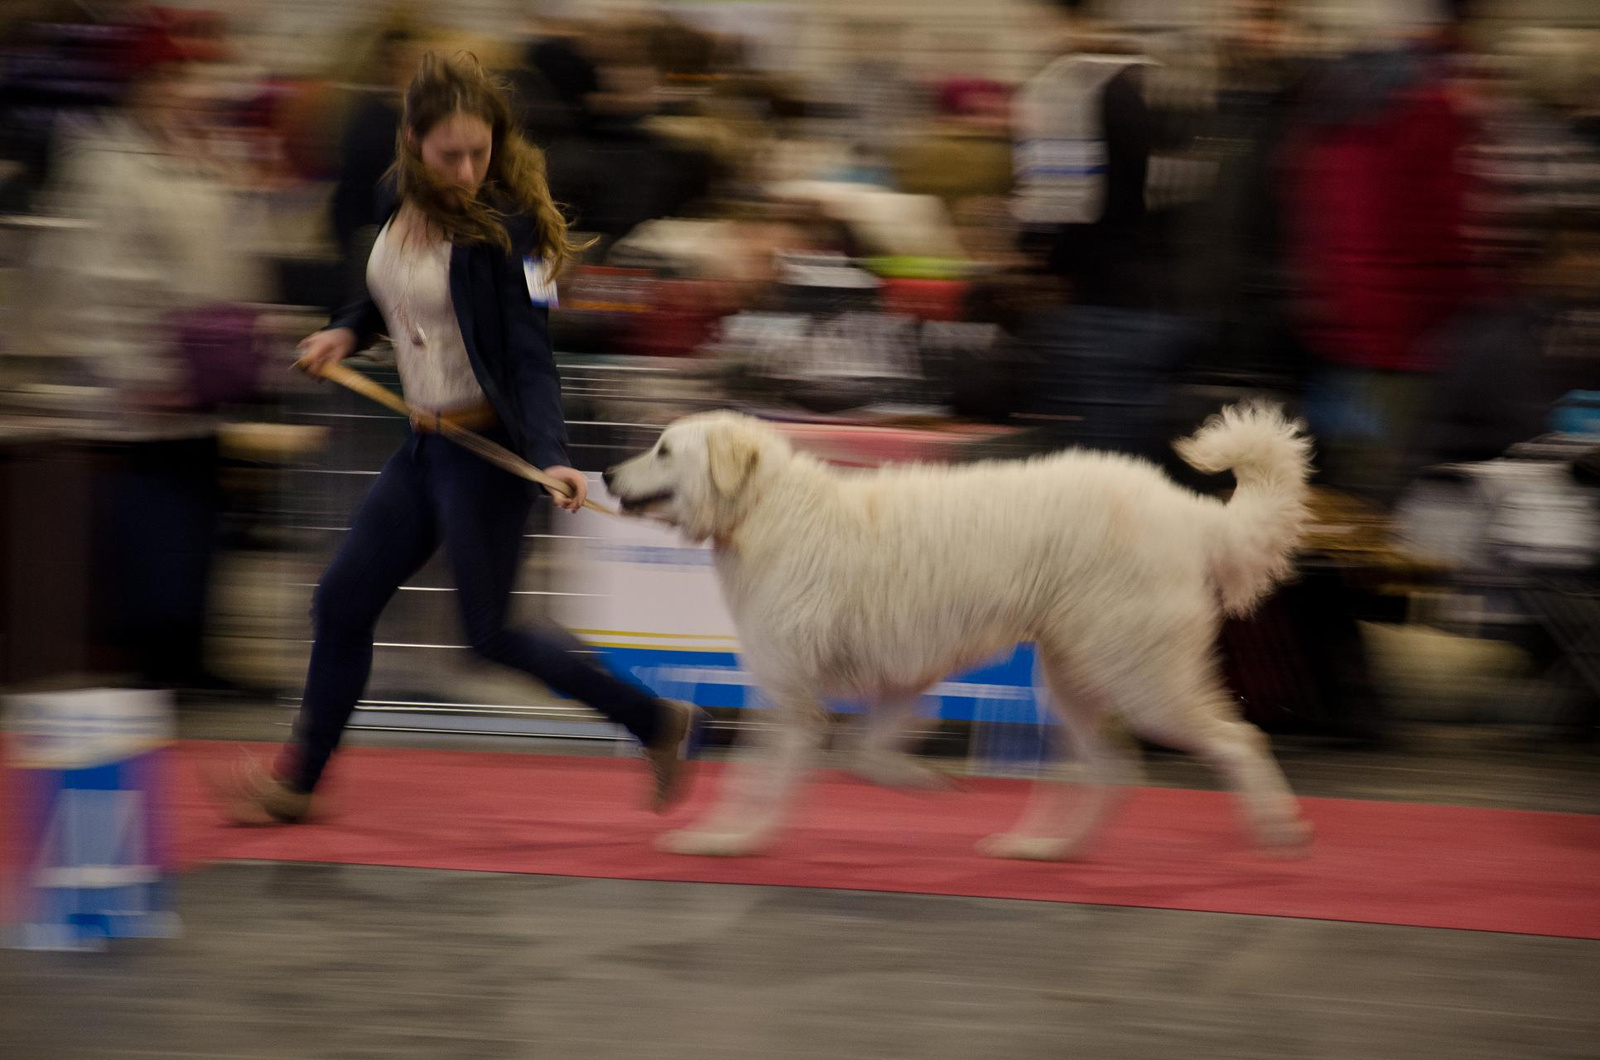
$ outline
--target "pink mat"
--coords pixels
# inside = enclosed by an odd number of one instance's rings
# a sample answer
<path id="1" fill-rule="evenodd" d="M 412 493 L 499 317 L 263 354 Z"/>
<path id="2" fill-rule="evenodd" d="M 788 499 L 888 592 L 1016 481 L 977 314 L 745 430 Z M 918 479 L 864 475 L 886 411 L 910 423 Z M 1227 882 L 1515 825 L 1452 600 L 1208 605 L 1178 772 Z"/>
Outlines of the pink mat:
<path id="1" fill-rule="evenodd" d="M 981 858 L 972 849 L 977 838 L 1010 825 L 1021 808 L 1026 783 L 976 779 L 959 791 L 926 794 L 885 791 L 835 773 L 822 773 L 809 785 L 793 826 L 768 855 L 731 861 L 659 854 L 650 843 L 662 831 L 689 821 L 715 794 L 720 766 L 702 764 L 690 805 L 663 820 L 641 808 L 646 784 L 641 764 L 623 759 L 359 748 L 341 754 L 327 788 L 331 811 L 324 823 L 258 830 L 222 825 L 199 784 L 198 765 L 239 755 L 238 745 L 194 741 L 177 747 L 174 781 L 178 859 L 185 865 L 223 858 L 382 865 L 647 880 L 818 887 L 1087 903 L 1600 938 L 1600 816 L 1331 799 L 1303 800 L 1318 833 L 1308 857 L 1292 861 L 1263 856 L 1248 846 L 1226 794 L 1185 790 L 1138 789 L 1084 863 L 1034 864 Z"/>

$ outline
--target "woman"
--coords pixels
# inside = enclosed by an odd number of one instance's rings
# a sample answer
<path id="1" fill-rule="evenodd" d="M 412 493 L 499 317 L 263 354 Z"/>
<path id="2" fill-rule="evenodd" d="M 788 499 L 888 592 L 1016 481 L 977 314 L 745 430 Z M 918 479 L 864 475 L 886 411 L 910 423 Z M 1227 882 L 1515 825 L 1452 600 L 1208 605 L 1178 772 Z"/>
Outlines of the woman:
<path id="1" fill-rule="evenodd" d="M 21 343 L 52 356 L 24 361 L 89 398 L 78 413 L 114 421 L 122 442 L 96 466 L 95 565 L 95 603 L 106 609 L 99 630 L 123 669 L 147 684 L 189 691 L 226 686 L 209 668 L 204 635 L 219 518 L 219 425 L 211 410 L 222 399 L 252 397 L 257 345 L 251 304 L 264 301 L 271 290 L 253 210 L 256 198 L 243 172 L 229 173 L 207 148 L 208 135 L 222 125 L 218 86 L 204 71 L 213 54 L 152 25 L 131 36 L 112 64 L 127 74 L 120 106 L 58 122 L 59 149 L 42 206 L 71 223 L 39 231 L 13 319 L 26 324 Z M 207 340 L 220 334 L 228 340 L 221 350 Z"/>
<path id="2" fill-rule="evenodd" d="M 479 655 L 530 674 L 626 727 L 643 744 L 654 775 L 654 805 L 664 809 L 680 791 L 682 747 L 692 724 L 693 707 L 655 698 L 586 661 L 571 634 L 510 630 L 504 624 L 535 488 L 436 434 L 439 419 L 472 428 L 517 452 L 571 490 L 550 493 L 559 507 L 576 513 L 586 498 L 586 479 L 568 464 L 558 376 L 548 339 L 547 310 L 554 278 L 575 250 L 546 184 L 542 155 L 512 129 L 508 101 L 475 59 L 445 60 L 429 54 L 407 89 L 388 215 L 369 256 L 366 294 L 301 344 L 302 365 L 314 372 L 343 360 L 385 329 L 395 343 L 402 385 L 409 403 L 434 413 L 434 422 L 414 422 L 412 436 L 383 469 L 317 589 L 313 607 L 315 637 L 302 707 L 289 745 L 272 772 L 239 779 L 229 790 L 229 813 L 239 821 L 296 821 L 308 814 L 312 794 L 365 686 L 370 671 L 375 623 L 391 596 L 443 543 L 452 566 L 469 643 Z"/>

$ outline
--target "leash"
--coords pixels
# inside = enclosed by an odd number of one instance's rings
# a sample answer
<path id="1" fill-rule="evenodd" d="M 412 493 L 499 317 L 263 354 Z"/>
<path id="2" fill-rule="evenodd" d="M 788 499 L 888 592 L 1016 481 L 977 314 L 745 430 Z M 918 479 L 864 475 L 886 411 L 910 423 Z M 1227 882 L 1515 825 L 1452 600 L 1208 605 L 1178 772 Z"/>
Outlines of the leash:
<path id="1" fill-rule="evenodd" d="M 487 461 L 521 478 L 531 481 L 570 499 L 573 493 L 568 485 L 544 473 L 514 453 L 472 431 L 441 418 L 437 414 L 413 407 L 400 396 L 361 373 L 339 362 L 317 370 L 302 360 L 295 363 L 295 367 L 311 375 L 337 383 L 415 421 L 432 422 L 436 432 Z M 608 515 L 619 516 L 617 511 L 586 498 L 583 507 Z"/>

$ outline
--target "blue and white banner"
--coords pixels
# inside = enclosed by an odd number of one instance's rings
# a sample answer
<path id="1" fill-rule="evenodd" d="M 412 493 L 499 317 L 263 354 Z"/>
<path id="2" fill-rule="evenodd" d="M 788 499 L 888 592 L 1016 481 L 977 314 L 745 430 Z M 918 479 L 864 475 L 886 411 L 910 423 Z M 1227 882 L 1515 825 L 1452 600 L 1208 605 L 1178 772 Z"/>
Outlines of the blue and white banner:
<path id="1" fill-rule="evenodd" d="M 158 692 L 100 689 L 9 697 L 5 702 L 5 805 L 10 821 L 2 903 L 8 944 L 24 948 L 66 950 L 101 948 L 109 938 L 170 937 L 179 929 L 172 902 L 170 845 L 162 779 L 163 755 L 173 736 L 173 716 L 168 696 Z"/>
<path id="2" fill-rule="evenodd" d="M 621 520 L 586 510 L 562 522 L 571 535 L 556 538 L 555 618 L 597 650 L 613 672 L 637 679 L 657 694 L 689 701 L 704 707 L 758 708 L 764 705 L 751 677 L 740 665 L 735 626 L 719 591 L 709 546 L 685 544 L 674 529 L 644 520 Z M 1007 657 L 939 684 L 924 698 L 925 715 L 962 721 L 1034 723 L 1040 714 L 1034 689 L 1033 648 L 1024 645 Z M 591 478 L 590 497 L 603 504 L 616 503 L 597 476 Z M 836 704 L 839 710 L 850 711 L 850 704 Z"/>

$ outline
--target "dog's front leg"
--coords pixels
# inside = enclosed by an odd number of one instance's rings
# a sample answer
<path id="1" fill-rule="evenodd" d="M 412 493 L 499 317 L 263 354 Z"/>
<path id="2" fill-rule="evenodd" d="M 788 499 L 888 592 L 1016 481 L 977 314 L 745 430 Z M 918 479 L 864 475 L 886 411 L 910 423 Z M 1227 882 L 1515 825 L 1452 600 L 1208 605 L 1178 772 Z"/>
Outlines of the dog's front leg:
<path id="1" fill-rule="evenodd" d="M 740 757 L 724 787 L 716 809 L 688 829 L 665 834 L 657 845 L 667 852 L 690 855 L 734 857 L 756 853 L 768 845 L 783 823 L 793 794 L 819 744 L 828 722 L 824 705 L 810 697 L 796 696 L 778 700 L 771 721 L 752 732 L 753 746 Z"/>

